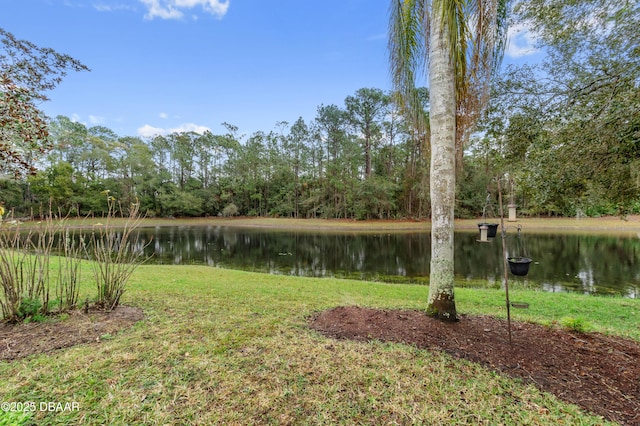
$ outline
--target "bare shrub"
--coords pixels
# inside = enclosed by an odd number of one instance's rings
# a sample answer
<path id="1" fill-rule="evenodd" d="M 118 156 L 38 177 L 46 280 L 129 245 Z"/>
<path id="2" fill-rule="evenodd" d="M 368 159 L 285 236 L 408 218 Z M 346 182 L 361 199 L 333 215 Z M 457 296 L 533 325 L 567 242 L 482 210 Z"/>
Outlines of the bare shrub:
<path id="1" fill-rule="evenodd" d="M 109 208 L 102 224 L 95 225 L 87 243 L 81 234 L 66 224 L 66 218 L 58 219 L 50 212 L 43 220 L 24 229 L 19 221 L 12 220 L 0 222 L 0 312 L 4 320 L 16 322 L 29 317 L 34 318 L 49 314 L 52 305 L 50 297 L 53 290 L 58 312 L 62 312 L 77 307 L 79 296 L 80 266 L 84 255 L 90 258 L 98 292 L 97 304 L 108 310 L 114 309 L 118 304 L 131 275 L 138 265 L 144 262 L 143 253 L 145 245 L 140 242 L 137 229 L 142 219 L 139 213 L 139 204 L 131 204 L 126 218 L 122 214 L 122 209 L 118 209 L 114 198 L 106 192 Z M 116 224 L 116 219 L 124 219 L 124 226 Z"/>
<path id="2" fill-rule="evenodd" d="M 31 281 L 26 275 L 26 266 L 29 262 L 30 252 L 24 247 L 27 245 L 26 238 L 22 237 L 19 227 L 9 228 L 3 223 L 3 228 L 0 234 L 0 279 L 2 286 L 2 296 L 0 299 L 0 307 L 2 311 L 2 317 L 10 321 L 18 321 L 21 316 L 20 306 L 23 299 L 29 291 L 26 284 Z"/>
<path id="3" fill-rule="evenodd" d="M 79 269 L 82 254 L 77 243 L 69 240 L 73 237 L 65 227 L 63 220 L 55 219 L 50 210 L 43 220 L 24 229 L 21 222 L 14 220 L 4 221 L 0 226 L 0 279 L 1 283 L 0 306 L 3 319 L 10 321 L 19 321 L 29 317 L 44 316 L 50 312 L 51 278 L 52 259 L 58 259 L 58 272 L 55 292 L 58 302 L 58 310 L 63 311 L 77 305 Z M 53 256 L 57 253 L 64 256 Z"/>
<path id="4" fill-rule="evenodd" d="M 84 238 L 76 235 L 75 229 L 65 226 L 61 232 L 58 242 L 58 269 L 56 279 L 56 297 L 59 303 L 58 310 L 63 311 L 75 308 L 78 304 L 79 292 L 79 282 L 81 275 L 81 271 L 80 266 L 85 247 Z"/>
<path id="5" fill-rule="evenodd" d="M 139 226 L 142 218 L 139 212 L 139 204 L 132 204 L 129 209 L 127 218 L 123 215 L 122 208 L 118 209 L 116 200 L 106 192 L 108 199 L 108 213 L 103 219 L 106 223 L 93 226 L 88 249 L 92 261 L 92 265 L 98 292 L 98 304 L 107 310 L 111 310 L 118 306 L 121 297 L 125 291 L 129 278 L 136 268 L 145 261 L 143 250 L 145 245 L 140 242 L 139 234 L 135 231 Z M 124 226 L 119 226 L 114 222 L 119 218 L 125 218 Z"/>

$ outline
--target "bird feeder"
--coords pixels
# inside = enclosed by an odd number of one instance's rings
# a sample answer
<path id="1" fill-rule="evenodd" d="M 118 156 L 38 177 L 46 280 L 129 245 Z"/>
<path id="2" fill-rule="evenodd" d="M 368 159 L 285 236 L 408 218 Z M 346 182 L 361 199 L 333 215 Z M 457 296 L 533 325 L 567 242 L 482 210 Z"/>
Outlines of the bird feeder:
<path id="1" fill-rule="evenodd" d="M 526 276 L 528 273 L 531 262 L 532 264 L 532 259 L 528 256 L 526 248 L 521 232 L 522 227 L 518 225 L 516 241 L 517 243 L 516 255 L 508 258 L 509 267 L 512 274 L 518 276 Z"/>
<path id="2" fill-rule="evenodd" d="M 532 263 L 532 259 L 525 257 L 512 257 L 508 259 L 510 270 L 513 275 L 520 276 L 526 276 L 528 273 L 530 264 Z"/>
<path id="3" fill-rule="evenodd" d="M 482 234 L 483 227 L 486 227 L 487 231 L 487 237 L 490 238 L 495 238 L 497 234 L 498 223 L 490 223 L 484 222 L 478 224 L 479 229 Z"/>
<path id="4" fill-rule="evenodd" d="M 489 242 L 488 237 L 488 233 L 489 227 L 485 224 L 479 224 L 480 236 L 479 242 Z"/>
<path id="5" fill-rule="evenodd" d="M 509 282 L 507 268 L 507 263 L 512 274 L 521 276 L 527 274 L 531 260 L 526 254 L 526 249 L 522 240 L 521 233 L 521 226 L 518 224 L 517 243 L 519 251 L 515 251 L 518 257 L 512 256 L 507 258 L 506 235 L 506 229 L 504 225 L 504 215 L 502 191 L 501 179 L 498 177 L 498 193 L 501 233 L 504 280 L 508 330 L 509 344 L 512 345 L 511 320 L 511 307 L 528 308 L 528 304 L 523 302 L 515 302 L 511 303 L 509 299 Z M 512 200 L 509 208 L 510 214 L 512 205 L 513 207 L 515 221 L 515 206 Z M 514 185 L 511 183 L 512 191 Z M 511 221 L 511 213 L 509 218 Z M 490 199 L 487 196 L 487 201 Z"/>
<path id="6" fill-rule="evenodd" d="M 493 208 L 491 204 L 491 194 L 489 191 L 487 194 L 485 205 L 483 209 L 483 222 L 478 224 L 481 236 L 479 241 L 485 242 L 489 239 L 496 238 L 498 223 L 491 223 L 487 222 L 487 210 L 491 210 L 491 211 L 495 217 L 495 212 L 493 212 Z M 483 231 L 486 231 L 486 237 L 483 237 Z"/>

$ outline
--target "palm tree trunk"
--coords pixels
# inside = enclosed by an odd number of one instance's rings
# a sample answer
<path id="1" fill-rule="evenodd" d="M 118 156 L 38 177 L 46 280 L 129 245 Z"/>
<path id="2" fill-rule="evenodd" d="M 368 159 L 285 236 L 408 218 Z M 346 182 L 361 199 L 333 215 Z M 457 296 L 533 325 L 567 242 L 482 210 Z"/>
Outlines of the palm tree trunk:
<path id="1" fill-rule="evenodd" d="M 432 224 L 431 242 L 430 284 L 427 310 L 428 314 L 443 320 L 452 321 L 457 320 L 454 293 L 454 232 L 455 172 L 456 103 L 455 82 L 455 74 L 448 41 L 450 28 L 442 23 L 442 3 L 448 0 L 433 0 L 430 21 L 429 79 L 430 95 L 431 151 L 430 186 Z"/>

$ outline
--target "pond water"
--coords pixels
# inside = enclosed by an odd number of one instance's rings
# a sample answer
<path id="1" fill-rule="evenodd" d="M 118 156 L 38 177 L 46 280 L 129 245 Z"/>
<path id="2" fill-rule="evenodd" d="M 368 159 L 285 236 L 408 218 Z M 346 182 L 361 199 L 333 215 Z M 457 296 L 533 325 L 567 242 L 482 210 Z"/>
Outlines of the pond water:
<path id="1" fill-rule="evenodd" d="M 430 233 L 362 233 L 293 231 L 215 226 L 148 227 L 140 229 L 141 241 L 148 242 L 145 254 L 152 257 L 148 262 L 160 264 L 201 264 L 218 267 L 300 276 L 325 277 L 342 277 L 393 282 L 427 283 L 430 258 Z M 519 240 L 515 232 L 507 235 L 507 248 L 510 257 L 524 254 L 534 260 L 526 277 L 509 276 L 509 284 L 550 291 L 567 291 L 594 294 L 609 294 L 637 298 L 640 285 L 640 236 L 601 236 L 566 234 L 523 234 Z M 455 271 L 457 278 L 472 286 L 502 286 L 503 280 L 502 247 L 500 237 L 488 243 L 477 243 L 479 233 L 463 232 L 455 234 Z"/>

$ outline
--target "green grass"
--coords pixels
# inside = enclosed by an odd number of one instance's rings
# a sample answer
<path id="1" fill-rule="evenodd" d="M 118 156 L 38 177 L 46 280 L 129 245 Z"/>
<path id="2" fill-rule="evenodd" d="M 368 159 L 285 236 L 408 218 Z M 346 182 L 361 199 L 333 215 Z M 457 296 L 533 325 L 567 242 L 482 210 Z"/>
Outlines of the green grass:
<path id="1" fill-rule="evenodd" d="M 82 345 L 17 361 L 0 363 L 0 401 L 78 402 L 79 411 L 54 413 L 36 412 L 34 422 L 41 425 L 98 424 L 430 424 L 470 424 L 593 425 L 605 422 L 530 386 L 500 376 L 475 364 L 400 344 L 336 341 L 322 336 L 307 327 L 308 318 L 317 311 L 341 305 L 358 305 L 383 308 L 424 308 L 428 290 L 426 286 L 376 283 L 349 280 L 298 278 L 194 266 L 167 266 L 143 265 L 134 274 L 122 303 L 143 308 L 147 318 L 126 331 L 115 334 L 95 345 Z M 529 310 L 512 310 L 512 319 L 561 326 L 568 318 L 579 319 L 590 330 L 640 339 L 640 302 L 635 300 L 513 290 L 510 300 L 530 303 Z M 506 316 L 504 293 L 494 289 L 473 290 L 459 287 L 456 294 L 458 309 L 462 314 Z M 81 297 L 94 292 L 88 272 Z"/>

